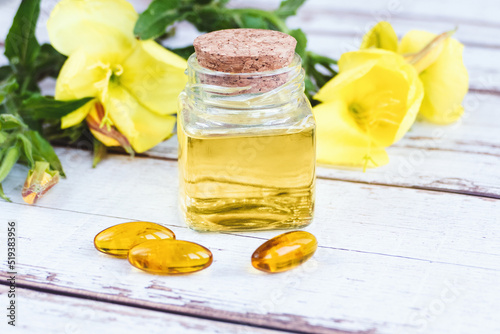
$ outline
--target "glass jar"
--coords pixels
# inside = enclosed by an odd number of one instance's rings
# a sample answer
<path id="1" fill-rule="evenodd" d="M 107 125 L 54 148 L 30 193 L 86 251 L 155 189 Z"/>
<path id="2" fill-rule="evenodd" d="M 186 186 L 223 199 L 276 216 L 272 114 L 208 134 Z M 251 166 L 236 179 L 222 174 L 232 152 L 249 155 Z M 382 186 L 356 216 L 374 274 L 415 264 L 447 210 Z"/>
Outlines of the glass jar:
<path id="1" fill-rule="evenodd" d="M 300 58 L 296 53 L 290 65 L 273 71 L 245 73 L 228 73 L 211 70 L 200 66 L 194 53 L 188 60 L 188 83 L 179 97 L 178 131 L 179 151 L 180 208 L 188 226 L 199 231 L 226 231 L 300 228 L 310 224 L 313 215 L 315 184 L 315 123 L 309 102 L 304 93 L 304 75 Z"/>

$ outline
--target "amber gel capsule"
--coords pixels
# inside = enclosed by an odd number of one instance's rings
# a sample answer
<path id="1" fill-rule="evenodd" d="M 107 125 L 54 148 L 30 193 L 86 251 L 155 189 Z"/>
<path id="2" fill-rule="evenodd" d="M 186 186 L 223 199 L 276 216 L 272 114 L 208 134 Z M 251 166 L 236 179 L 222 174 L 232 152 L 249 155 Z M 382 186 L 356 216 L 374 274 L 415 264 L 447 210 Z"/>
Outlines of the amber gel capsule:
<path id="1" fill-rule="evenodd" d="M 304 231 L 294 231 L 279 235 L 269 240 L 260 246 L 252 255 L 252 264 L 255 268 L 266 272 L 273 273 L 281 272 L 289 270 L 308 260 L 315 252 L 317 248 L 317 239 L 311 234 Z"/>
<path id="2" fill-rule="evenodd" d="M 148 241 L 140 244 L 134 247 L 129 251 L 128 258 L 129 262 L 136 268 L 155 274 L 182 274 L 194 272 L 204 269 L 210 266 L 213 258 L 210 250 L 198 244 L 186 241 L 170 239 L 155 241 Z"/>
<path id="3" fill-rule="evenodd" d="M 171 239 L 175 239 L 175 234 L 169 229 L 161 225 L 149 222 L 132 222 L 115 225 L 106 229 L 97 234 L 94 240 L 94 244 L 97 250 L 110 255 L 121 257 L 126 257 L 131 248 L 143 242 L 151 240 Z"/>

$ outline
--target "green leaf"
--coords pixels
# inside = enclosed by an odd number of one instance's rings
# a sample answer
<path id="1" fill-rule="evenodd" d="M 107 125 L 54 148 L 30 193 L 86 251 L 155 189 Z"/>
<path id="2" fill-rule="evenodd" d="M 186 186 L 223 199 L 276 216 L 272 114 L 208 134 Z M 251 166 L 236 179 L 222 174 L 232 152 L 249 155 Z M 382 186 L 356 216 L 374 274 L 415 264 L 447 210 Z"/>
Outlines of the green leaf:
<path id="1" fill-rule="evenodd" d="M 223 9 L 211 6 L 206 6 L 204 7 L 194 8 L 193 12 L 187 13 L 185 17 L 187 21 L 191 23 L 200 31 L 206 31 L 208 32 L 218 30 L 236 28 L 242 27 L 235 22 L 235 17 L 238 17 L 240 9 L 230 9 L 232 10 Z"/>
<path id="2" fill-rule="evenodd" d="M 5 44 L 5 56 L 9 59 L 11 64 L 15 65 L 19 64 L 26 68 L 30 68 L 37 56 L 40 50 L 40 46 L 35 36 L 35 31 L 40 9 L 40 0 L 23 0 L 20 5 L 6 39 Z"/>
<path id="3" fill-rule="evenodd" d="M 296 15 L 297 10 L 304 4 L 306 0 L 282 0 L 282 1 L 279 8 L 273 12 L 281 18 L 284 19 L 288 18 L 290 16 Z"/>
<path id="4" fill-rule="evenodd" d="M 0 182 L 0 198 L 1 198 L 9 202 L 11 202 L 10 198 L 8 198 L 5 194 L 3 190 L 2 184 Z"/>
<path id="5" fill-rule="evenodd" d="M 33 154 L 32 151 L 33 149 L 31 141 L 24 135 L 20 133 L 17 136 L 18 139 L 21 140 L 24 155 L 28 161 L 29 162 L 29 166 L 30 170 L 34 166 L 35 162 L 33 158 Z"/>
<path id="6" fill-rule="evenodd" d="M 100 161 L 105 157 L 107 153 L 107 149 L 106 146 L 96 139 L 94 139 L 93 144 L 94 142 L 93 149 L 93 163 L 92 167 L 95 168 Z"/>
<path id="7" fill-rule="evenodd" d="M 62 165 L 53 148 L 48 141 L 43 138 L 37 131 L 26 131 L 25 134 L 31 142 L 33 146 L 33 156 L 34 160 L 39 161 L 45 161 L 49 162 L 52 169 L 59 171 L 62 176 L 65 176 Z"/>
<path id="8" fill-rule="evenodd" d="M 13 74 L 12 67 L 8 65 L 5 65 L 0 67 L 0 81 L 2 81 L 6 79 Z"/>
<path id="9" fill-rule="evenodd" d="M 242 28 L 261 29 L 266 29 L 270 28 L 268 23 L 263 17 L 250 14 L 243 14 L 239 16 L 241 21 L 240 25 Z"/>
<path id="10" fill-rule="evenodd" d="M 2 145 L 7 139 L 8 138 L 8 134 L 4 131 L 0 131 L 0 145 Z M 1 159 L 1 154 L 0 156 L 0 161 Z"/>
<path id="11" fill-rule="evenodd" d="M 229 1 L 230 0 L 185 0 L 188 2 L 192 2 L 197 5 L 217 5 L 222 6 L 226 5 Z"/>
<path id="12" fill-rule="evenodd" d="M 37 81 L 39 81 L 46 77 L 50 77 L 57 78 L 58 75 L 67 57 L 61 54 L 57 51 L 49 44 L 43 44 L 40 49 L 40 53 L 36 59 L 35 62 L 33 74 L 36 78 Z"/>
<path id="13" fill-rule="evenodd" d="M 314 79 L 315 82 L 318 87 L 321 87 L 325 85 L 328 81 L 332 79 L 333 76 L 331 75 L 324 74 L 317 70 L 315 67 L 311 66 L 308 70 L 309 75 L 311 75 Z"/>
<path id="14" fill-rule="evenodd" d="M 177 21 L 180 21 L 184 19 L 183 15 L 179 12 L 180 0 L 154 0 L 149 6 L 139 17 L 134 29 L 134 34 L 144 40 L 158 37 L 164 33 L 167 27 Z"/>
<path id="15" fill-rule="evenodd" d="M 315 84 L 312 82 L 310 78 L 306 77 L 304 81 L 305 85 L 305 92 L 309 99 L 312 100 L 312 96 L 317 92 L 317 88 Z M 311 102 L 312 104 L 312 101 Z"/>
<path id="16" fill-rule="evenodd" d="M 185 59 L 188 59 L 195 51 L 193 45 L 182 48 L 178 48 L 172 49 L 169 50 L 175 53 Z"/>
<path id="17" fill-rule="evenodd" d="M 305 60 L 306 56 L 307 38 L 304 32 L 300 29 L 293 29 L 295 30 L 291 30 L 289 34 L 297 40 L 297 43 L 295 52 L 300 55 L 303 60 Z"/>
<path id="18" fill-rule="evenodd" d="M 0 117 L 0 129 L 4 130 L 8 130 L 22 128 L 27 128 L 27 126 L 19 116 L 11 114 L 1 114 Z"/>
<path id="19" fill-rule="evenodd" d="M 10 143 L 8 143 L 5 145 L 0 146 L 0 161 L 2 161 L 3 157 L 8 149 L 10 148 Z"/>
<path id="20" fill-rule="evenodd" d="M 83 99 L 64 101 L 54 100 L 53 98 L 39 95 L 34 95 L 23 102 L 22 110 L 31 114 L 34 119 L 59 119 L 81 107 L 93 99 L 92 97 L 82 98 Z"/>
<path id="21" fill-rule="evenodd" d="M 61 129 L 61 120 L 46 120 L 44 123 L 43 135 L 49 142 L 54 141 L 63 141 L 73 143 L 81 137 L 86 134 L 87 125 L 86 122 L 82 122 L 74 126 L 65 129 Z M 89 133 L 87 137 L 92 137 Z"/>
<path id="22" fill-rule="evenodd" d="M 13 92 L 18 89 L 18 84 L 16 78 L 12 76 L 0 82 L 0 105 L 4 101 L 8 94 L 12 93 Z"/>
<path id="23" fill-rule="evenodd" d="M 5 179 L 15 164 L 18 160 L 20 156 L 20 150 L 18 146 L 20 146 L 17 144 L 9 148 L 2 159 L 0 166 L 0 183 Z"/>

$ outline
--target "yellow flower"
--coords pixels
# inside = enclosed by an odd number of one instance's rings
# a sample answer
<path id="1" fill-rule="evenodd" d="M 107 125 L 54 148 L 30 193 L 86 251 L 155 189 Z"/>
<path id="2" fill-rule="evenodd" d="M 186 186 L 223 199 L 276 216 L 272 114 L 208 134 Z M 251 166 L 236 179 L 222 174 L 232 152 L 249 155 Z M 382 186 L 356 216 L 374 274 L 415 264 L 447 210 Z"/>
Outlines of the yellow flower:
<path id="1" fill-rule="evenodd" d="M 398 48 L 398 39 L 396 34 L 390 23 L 382 21 L 376 25 L 366 34 L 363 37 L 362 43 L 360 49 L 377 48 L 397 52 Z"/>
<path id="2" fill-rule="evenodd" d="M 47 24 L 50 40 L 53 46 L 63 54 L 69 56 L 58 77 L 56 87 L 56 99 L 63 100 L 77 99 L 90 96 L 95 98 L 84 106 L 61 119 L 63 128 L 74 126 L 86 119 L 92 132 L 100 141 L 109 146 L 124 145 L 123 138 L 108 135 L 118 130 L 135 150 L 140 153 L 149 149 L 170 136 L 175 124 L 176 100 L 187 80 L 185 75 L 186 61 L 151 40 L 143 41 L 137 40 L 133 34 L 134 26 L 138 16 L 131 4 L 124 0 L 62 0 L 54 9 Z M 91 126 L 98 118 L 101 131 Z M 97 109 L 103 109 L 103 115 L 97 116 Z"/>
<path id="3" fill-rule="evenodd" d="M 463 45 L 454 39 L 450 38 L 453 32 L 444 33 L 439 36 L 428 32 L 415 30 L 407 33 L 399 43 L 397 51 L 416 67 L 424 87 L 424 97 L 419 114 L 427 120 L 439 124 L 449 124 L 460 118 L 463 112 L 462 102 L 468 90 L 468 74 L 462 59 Z M 379 40 L 391 40 L 393 45 L 395 33 L 389 23 L 380 21 L 363 39 L 368 39 L 375 34 Z M 387 43 L 372 44 L 362 43 L 361 49 L 371 47 L 386 49 Z"/>
<path id="4" fill-rule="evenodd" d="M 399 55 L 393 52 L 382 50 L 370 49 L 344 53 L 339 60 L 339 74 L 322 87 L 314 98 L 323 102 L 313 108 L 317 126 L 317 156 L 318 162 L 338 165 L 372 167 L 384 165 L 389 161 L 385 148 L 397 141 L 406 133 L 415 120 L 423 95 L 423 89 L 416 70 Z"/>

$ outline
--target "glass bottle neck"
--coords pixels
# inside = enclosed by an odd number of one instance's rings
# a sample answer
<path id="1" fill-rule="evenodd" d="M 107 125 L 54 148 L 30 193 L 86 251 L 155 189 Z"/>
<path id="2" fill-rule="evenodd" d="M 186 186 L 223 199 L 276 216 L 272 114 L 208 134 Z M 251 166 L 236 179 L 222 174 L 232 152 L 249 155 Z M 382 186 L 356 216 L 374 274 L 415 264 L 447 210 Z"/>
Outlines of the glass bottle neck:
<path id="1" fill-rule="evenodd" d="M 301 66 L 301 58 L 296 54 L 291 64 L 287 67 L 272 71 L 248 73 L 229 73 L 210 70 L 199 65 L 195 53 L 189 58 L 187 71 L 188 81 L 180 99 L 199 110 L 210 113 L 231 113 L 258 110 L 261 118 L 263 112 L 271 114 L 278 112 L 282 113 L 289 109 L 292 109 L 304 99 L 304 72 Z"/>

